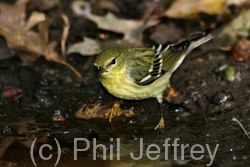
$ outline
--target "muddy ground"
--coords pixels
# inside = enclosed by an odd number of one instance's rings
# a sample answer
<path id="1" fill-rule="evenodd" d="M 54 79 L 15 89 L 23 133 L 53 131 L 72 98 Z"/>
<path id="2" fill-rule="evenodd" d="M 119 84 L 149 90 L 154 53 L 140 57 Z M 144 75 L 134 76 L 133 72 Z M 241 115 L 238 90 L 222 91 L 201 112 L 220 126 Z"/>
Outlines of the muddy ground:
<path id="1" fill-rule="evenodd" d="M 171 79 L 171 86 L 181 94 L 169 103 L 165 99 L 163 107 L 165 122 L 165 128 L 156 130 L 154 128 L 159 119 L 159 105 L 155 99 L 147 99 L 139 101 L 122 101 L 121 108 L 131 110 L 135 113 L 132 117 L 120 116 L 113 119 L 111 123 L 105 118 L 79 119 L 75 117 L 75 112 L 85 104 L 91 105 L 100 104 L 110 108 L 114 102 L 121 101 L 108 93 L 99 82 L 96 69 L 93 64 L 94 57 L 87 57 L 77 54 L 67 55 L 67 61 L 77 69 L 87 81 L 88 85 L 83 84 L 67 67 L 53 62 L 46 61 L 43 57 L 39 57 L 34 63 L 28 63 L 17 54 L 15 56 L 0 60 L 0 92 L 13 87 L 22 89 L 21 98 L 11 99 L 1 96 L 0 101 L 0 121 L 3 133 L 7 126 L 12 128 L 9 133 L 1 135 L 1 141 L 6 145 L 6 140 L 12 142 L 2 157 L 2 166 L 8 166 L 10 161 L 21 166 L 34 166 L 30 156 L 30 146 L 35 137 L 39 138 L 33 153 L 37 166 L 54 166 L 58 153 L 55 138 L 57 139 L 63 152 L 57 166 L 124 166 L 128 167 L 137 166 L 188 166 L 201 167 L 209 164 L 215 167 L 242 166 L 250 166 L 250 141 L 237 123 L 231 120 L 236 117 L 245 127 L 250 132 L 249 121 L 250 89 L 249 61 L 245 63 L 237 63 L 230 59 L 228 52 L 211 51 L 197 55 L 196 53 L 201 53 L 205 46 L 196 50 L 187 57 L 183 63 L 174 73 Z M 224 80 L 221 70 L 224 65 L 234 67 L 236 71 L 236 79 L 232 82 Z M 76 19 L 72 21 L 73 28 L 73 37 L 69 39 L 74 41 L 79 34 L 86 33 L 86 29 L 80 30 L 83 23 Z M 154 160 L 150 160 L 145 151 L 152 143 L 160 148 L 159 153 L 149 153 L 153 157 L 160 156 Z M 39 158 L 39 149 L 45 143 L 52 145 L 53 149 L 44 148 L 44 158 L 53 155 L 52 159 L 46 161 Z M 103 144 L 107 149 L 107 160 L 104 160 L 103 150 L 99 147 L 96 151 L 96 161 L 93 148 L 94 144 L 94 138 L 97 144 Z M 77 160 L 74 160 L 74 142 L 75 138 L 82 138 L 77 143 L 77 149 L 85 149 L 89 140 L 90 147 L 84 151 L 78 151 Z M 52 119 L 55 112 L 60 112 L 66 121 L 57 122 Z M 142 139 L 143 157 L 139 160 L 133 160 L 130 153 L 136 156 L 140 156 L 140 139 Z M 198 144 L 195 156 L 201 160 L 194 160 L 190 154 L 191 146 Z M 164 144 L 168 139 L 170 145 L 177 141 L 179 145 L 176 150 L 173 146 L 169 146 L 166 151 Z M 184 151 L 184 157 L 181 157 L 181 144 L 189 144 Z M 117 149 L 120 145 L 120 160 L 117 160 Z M 216 155 L 213 161 L 207 147 Z M 149 151 L 158 151 L 156 146 Z M 95 29 L 88 34 L 94 36 Z M 53 31 L 59 26 L 55 23 Z M 113 160 L 110 150 L 114 152 Z M 178 160 L 176 160 L 175 153 L 177 153 Z M 0 44 L 4 46 L 4 42 Z"/>

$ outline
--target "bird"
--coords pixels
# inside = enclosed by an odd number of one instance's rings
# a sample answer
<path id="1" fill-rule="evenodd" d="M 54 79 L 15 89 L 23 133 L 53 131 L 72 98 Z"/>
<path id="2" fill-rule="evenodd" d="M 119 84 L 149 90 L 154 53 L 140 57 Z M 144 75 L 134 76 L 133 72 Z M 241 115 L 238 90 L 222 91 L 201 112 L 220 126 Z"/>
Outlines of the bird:
<path id="1" fill-rule="evenodd" d="M 213 38 L 213 35 L 203 32 L 194 32 L 185 40 L 175 44 L 170 44 L 165 47 L 161 44 L 150 47 L 141 47 L 119 48 L 109 48 L 100 52 L 96 57 L 94 64 L 97 67 L 99 79 L 104 88 L 111 94 L 119 99 L 130 100 L 141 100 L 151 98 L 156 98 L 160 106 L 160 118 L 159 122 L 155 127 L 155 129 L 162 128 L 165 126 L 162 108 L 164 91 L 167 89 L 167 85 L 170 84 L 170 78 L 174 71 L 178 68 L 185 58 L 192 50 Z M 115 107 L 108 112 L 110 122 L 116 111 L 118 106 L 116 103 Z"/>

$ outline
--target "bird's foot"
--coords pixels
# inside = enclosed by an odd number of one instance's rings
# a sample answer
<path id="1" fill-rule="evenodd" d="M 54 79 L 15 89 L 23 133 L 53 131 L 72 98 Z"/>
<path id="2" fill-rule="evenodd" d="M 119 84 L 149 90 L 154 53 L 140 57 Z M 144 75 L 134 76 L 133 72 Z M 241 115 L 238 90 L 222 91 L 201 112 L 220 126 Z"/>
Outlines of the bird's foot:
<path id="1" fill-rule="evenodd" d="M 164 119 L 165 118 L 161 117 L 159 122 L 157 126 L 154 128 L 155 130 L 159 128 L 161 129 L 164 128 L 165 124 L 164 126 Z"/>
<path id="2" fill-rule="evenodd" d="M 112 107 L 105 115 L 109 117 L 109 122 L 111 122 L 113 117 L 116 116 L 118 111 L 120 107 L 120 102 L 115 102 Z"/>

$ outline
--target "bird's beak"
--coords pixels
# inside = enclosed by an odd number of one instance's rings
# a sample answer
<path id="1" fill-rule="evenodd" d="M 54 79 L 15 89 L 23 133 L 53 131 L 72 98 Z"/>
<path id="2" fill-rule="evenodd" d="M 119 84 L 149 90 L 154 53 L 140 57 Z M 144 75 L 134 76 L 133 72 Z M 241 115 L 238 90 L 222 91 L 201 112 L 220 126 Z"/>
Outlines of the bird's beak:
<path id="1" fill-rule="evenodd" d="M 106 71 L 106 68 L 100 67 L 98 69 L 98 76 L 99 76 L 104 72 Z"/>

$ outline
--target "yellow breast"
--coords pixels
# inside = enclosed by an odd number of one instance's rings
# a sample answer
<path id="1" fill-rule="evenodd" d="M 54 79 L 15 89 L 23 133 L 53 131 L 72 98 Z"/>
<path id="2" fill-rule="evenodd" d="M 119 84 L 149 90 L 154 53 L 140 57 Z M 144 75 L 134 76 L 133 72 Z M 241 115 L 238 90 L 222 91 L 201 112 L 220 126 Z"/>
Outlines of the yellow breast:
<path id="1" fill-rule="evenodd" d="M 108 91 L 108 92 L 117 97 L 122 99 L 133 100 L 138 100 L 150 98 L 154 97 L 158 97 L 162 96 L 164 91 L 167 87 L 168 82 L 169 84 L 169 79 L 172 75 L 167 73 L 166 74 L 159 78 L 155 81 L 152 83 L 148 85 L 142 85 L 144 86 L 139 85 L 133 81 L 133 79 L 126 75 L 111 75 L 113 74 L 108 75 L 100 76 L 100 80 L 103 85 Z"/>

